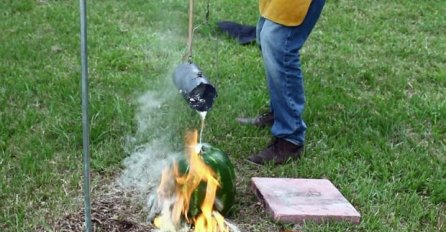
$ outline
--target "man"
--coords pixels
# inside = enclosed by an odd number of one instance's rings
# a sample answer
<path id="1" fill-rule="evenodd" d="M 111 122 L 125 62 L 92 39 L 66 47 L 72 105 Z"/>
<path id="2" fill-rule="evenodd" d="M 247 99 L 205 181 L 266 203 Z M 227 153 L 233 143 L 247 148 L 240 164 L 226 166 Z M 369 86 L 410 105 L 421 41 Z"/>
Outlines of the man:
<path id="1" fill-rule="evenodd" d="M 304 148 L 306 126 L 302 118 L 305 102 L 303 78 L 299 52 L 310 34 L 320 15 L 326 0 L 259 0 L 260 17 L 257 26 L 257 42 L 260 48 L 265 68 L 270 100 L 270 112 L 255 118 L 239 118 L 239 122 L 243 124 L 253 124 L 257 126 L 271 126 L 271 132 L 274 138 L 272 143 L 264 150 L 248 157 L 249 161 L 261 165 L 270 162 L 281 165 L 291 159 L 298 159 L 303 152 Z"/>

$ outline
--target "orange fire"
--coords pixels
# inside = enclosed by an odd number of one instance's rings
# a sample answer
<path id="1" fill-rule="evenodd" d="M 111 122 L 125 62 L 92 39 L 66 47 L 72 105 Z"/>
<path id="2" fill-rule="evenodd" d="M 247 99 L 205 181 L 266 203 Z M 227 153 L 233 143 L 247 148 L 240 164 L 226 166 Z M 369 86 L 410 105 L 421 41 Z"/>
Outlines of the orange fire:
<path id="1" fill-rule="evenodd" d="M 161 214 L 154 219 L 154 225 L 163 231 L 178 231 L 182 226 L 184 220 L 188 225 L 193 224 L 195 232 L 229 232 L 229 228 L 223 216 L 218 212 L 214 210 L 214 205 L 216 198 L 216 193 L 219 186 L 218 178 L 215 173 L 203 160 L 200 155 L 201 146 L 198 142 L 198 134 L 196 130 L 192 132 L 187 132 L 185 141 L 186 145 L 185 149 L 190 168 L 186 174 L 181 175 L 177 163 L 163 171 L 160 185 L 157 192 L 159 200 L 163 201 L 163 208 Z M 201 212 L 194 218 L 188 218 L 188 214 L 190 199 L 194 191 L 202 181 L 206 183 L 206 193 L 202 204 L 200 208 Z"/>

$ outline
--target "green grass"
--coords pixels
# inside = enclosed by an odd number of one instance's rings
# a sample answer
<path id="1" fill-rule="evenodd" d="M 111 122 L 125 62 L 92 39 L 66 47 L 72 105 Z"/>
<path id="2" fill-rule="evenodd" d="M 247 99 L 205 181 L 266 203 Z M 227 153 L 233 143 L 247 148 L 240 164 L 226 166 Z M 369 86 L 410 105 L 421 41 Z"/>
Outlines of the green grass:
<path id="1" fill-rule="evenodd" d="M 304 231 L 440 231 L 446 228 L 446 39 L 446 6 L 442 0 L 422 1 L 404 1 L 334 0 L 327 2 L 322 17 L 302 52 L 303 67 L 308 104 L 304 117 L 308 125 L 306 155 L 298 162 L 278 167 L 263 167 L 249 174 L 258 175 L 330 179 L 362 214 L 362 222 L 357 226 L 339 223 L 305 224 Z M 82 136 L 80 98 L 79 17 L 78 1 L 17 1 L 7 0 L 0 3 L 0 216 L 0 231 L 30 231 L 56 217 L 61 212 L 79 207 L 72 199 L 81 195 L 82 167 Z M 122 160 L 130 154 L 125 150 L 127 136 L 140 135 L 140 142 L 160 135 L 152 132 L 138 133 L 138 97 L 148 90 L 157 91 L 167 86 L 165 94 L 171 96 L 161 107 L 163 115 L 153 118 L 160 124 L 157 132 L 168 133 L 180 149 L 184 129 L 198 127 L 198 116 L 190 110 L 170 86 L 169 74 L 173 66 L 178 63 L 185 48 L 187 25 L 187 2 L 178 0 L 162 1 L 111 1 L 88 1 L 88 38 L 90 85 L 91 161 L 93 173 L 100 176 L 110 176 L 119 172 Z M 196 31 L 194 43 L 194 59 L 216 85 L 219 95 L 206 120 L 205 139 L 232 155 L 240 175 L 253 169 L 243 162 L 247 155 L 264 148 L 270 136 L 267 130 L 240 127 L 233 119 L 241 115 L 255 115 L 268 106 L 262 63 L 256 46 L 241 46 L 216 30 L 214 25 L 217 20 L 231 20 L 247 24 L 255 24 L 257 16 L 257 0 L 239 1 L 211 1 L 210 27 L 206 24 L 205 15 L 206 1 L 197 2 L 196 24 L 202 24 Z M 260 222 L 253 230 L 266 231 Z"/>

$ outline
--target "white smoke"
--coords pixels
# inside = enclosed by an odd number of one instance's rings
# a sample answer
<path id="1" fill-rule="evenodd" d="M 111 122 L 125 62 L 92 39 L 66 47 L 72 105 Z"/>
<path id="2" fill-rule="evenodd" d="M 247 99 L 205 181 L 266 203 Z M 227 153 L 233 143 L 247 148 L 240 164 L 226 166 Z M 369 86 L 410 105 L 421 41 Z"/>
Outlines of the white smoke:
<path id="1" fill-rule="evenodd" d="M 124 159 L 123 164 L 125 168 L 118 180 L 119 185 L 124 189 L 135 191 L 142 194 L 148 193 L 152 189 L 158 185 L 162 171 L 165 167 L 169 165 L 174 158 L 181 154 L 171 151 L 168 146 L 165 146 L 166 142 L 160 139 L 158 140 L 154 140 L 140 146 L 128 157 Z"/>
<path id="2" fill-rule="evenodd" d="M 133 192 L 145 195 L 158 185 L 161 175 L 163 169 L 172 162 L 172 160 L 180 155 L 180 151 L 174 151 L 170 140 L 174 131 L 172 128 L 161 127 L 160 124 L 169 122 L 162 122 L 168 118 L 164 117 L 166 113 L 162 106 L 171 97 L 179 97 L 167 91 L 149 91 L 138 98 L 138 108 L 135 118 L 137 122 L 137 130 L 135 135 L 128 137 L 125 146 L 125 150 L 130 155 L 123 160 L 123 170 L 117 181 L 118 185 L 124 190 Z M 174 88 L 172 85 L 170 88 Z"/>
<path id="3" fill-rule="evenodd" d="M 179 151 L 174 151 L 172 144 L 172 137 L 175 137 L 178 129 L 173 125 L 169 125 L 169 120 L 172 120 L 173 109 L 169 105 L 172 99 L 180 97 L 172 81 L 172 69 L 181 62 L 182 55 L 185 45 L 177 40 L 182 37 L 173 31 L 165 30 L 161 32 L 159 28 L 154 27 L 152 28 L 148 27 L 146 31 L 135 32 L 135 39 L 139 40 L 143 38 L 145 45 L 141 47 L 146 54 L 144 62 L 149 63 L 152 71 L 147 71 L 147 77 L 151 85 L 151 89 L 140 95 L 136 100 L 137 106 L 135 118 L 136 122 L 136 130 L 134 134 L 127 137 L 124 147 L 125 151 L 128 156 L 123 161 L 123 171 L 116 181 L 119 187 L 125 191 L 129 191 L 145 196 L 156 186 L 158 185 L 162 170 L 177 156 L 179 155 Z"/>

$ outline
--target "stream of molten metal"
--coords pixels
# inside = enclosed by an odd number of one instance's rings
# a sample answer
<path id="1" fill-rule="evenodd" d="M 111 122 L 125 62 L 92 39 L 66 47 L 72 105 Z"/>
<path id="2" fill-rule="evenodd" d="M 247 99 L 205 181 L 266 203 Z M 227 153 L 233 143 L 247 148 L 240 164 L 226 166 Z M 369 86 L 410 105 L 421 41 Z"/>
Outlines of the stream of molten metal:
<path id="1" fill-rule="evenodd" d="M 169 205 L 164 207 L 160 215 L 154 219 L 154 224 L 162 231 L 177 231 L 181 226 L 184 219 L 187 224 L 194 224 L 194 232 L 230 232 L 223 216 L 218 211 L 214 210 L 214 205 L 216 198 L 216 193 L 220 185 L 217 177 L 212 168 L 207 165 L 199 154 L 201 150 L 201 146 L 198 142 L 198 132 L 195 130 L 191 132 L 187 132 L 185 139 L 185 151 L 189 165 L 189 171 L 183 175 L 180 172 L 177 163 L 163 171 L 159 188 L 158 189 L 158 196 L 160 201 Z M 206 182 L 206 193 L 204 199 L 200 208 L 201 212 L 194 218 L 188 218 L 189 205 L 192 194 L 197 189 L 201 182 Z"/>

